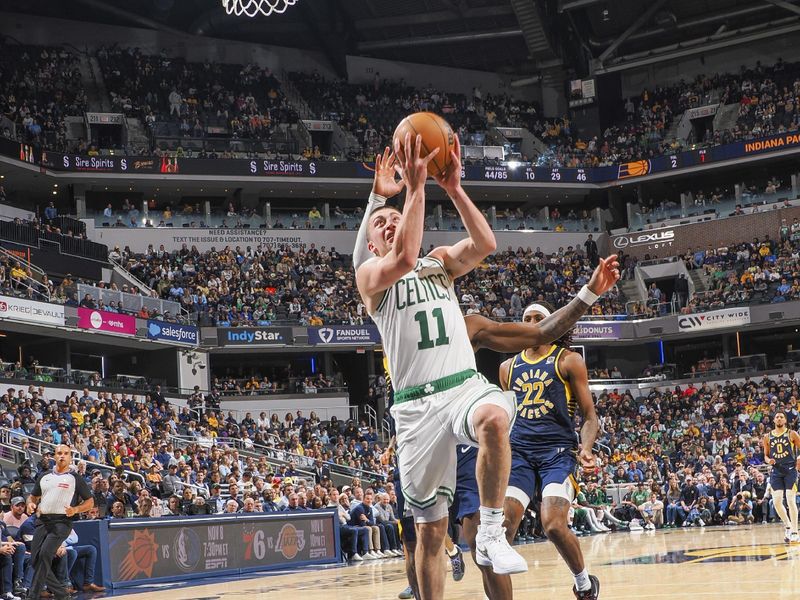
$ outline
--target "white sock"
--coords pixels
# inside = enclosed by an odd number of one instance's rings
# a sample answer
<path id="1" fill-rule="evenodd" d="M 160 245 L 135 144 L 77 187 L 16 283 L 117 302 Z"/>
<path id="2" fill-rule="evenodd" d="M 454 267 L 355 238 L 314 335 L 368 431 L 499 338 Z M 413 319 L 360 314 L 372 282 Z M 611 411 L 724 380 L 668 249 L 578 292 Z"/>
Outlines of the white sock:
<path id="1" fill-rule="evenodd" d="M 581 572 L 573 575 L 576 589 L 578 591 L 583 591 L 587 590 L 591 588 L 591 580 L 590 580 L 588 571 L 589 570 L 585 569 Z"/>
<path id="2" fill-rule="evenodd" d="M 504 513 L 503 508 L 492 508 L 480 506 L 480 524 L 482 527 L 497 526 L 502 526 L 504 518 Z"/>

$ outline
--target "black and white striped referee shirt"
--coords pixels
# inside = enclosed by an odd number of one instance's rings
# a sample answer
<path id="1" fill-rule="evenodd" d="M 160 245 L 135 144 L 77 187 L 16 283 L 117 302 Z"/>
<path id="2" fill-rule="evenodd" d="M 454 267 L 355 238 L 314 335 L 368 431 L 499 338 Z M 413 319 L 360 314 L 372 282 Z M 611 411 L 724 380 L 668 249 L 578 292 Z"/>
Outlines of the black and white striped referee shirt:
<path id="1" fill-rule="evenodd" d="M 81 502 L 92 497 L 92 492 L 83 477 L 71 470 L 60 474 L 52 470 L 44 472 L 37 477 L 31 495 L 41 497 L 39 508 L 42 515 L 65 515 L 65 506 L 76 506 Z"/>

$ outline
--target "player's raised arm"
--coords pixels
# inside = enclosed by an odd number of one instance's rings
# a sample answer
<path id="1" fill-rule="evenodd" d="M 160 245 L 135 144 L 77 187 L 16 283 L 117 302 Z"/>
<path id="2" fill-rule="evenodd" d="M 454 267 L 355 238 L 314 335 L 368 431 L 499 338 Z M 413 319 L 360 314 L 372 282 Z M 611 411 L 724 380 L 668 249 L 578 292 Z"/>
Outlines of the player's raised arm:
<path id="1" fill-rule="evenodd" d="M 500 352 L 519 352 L 526 348 L 551 343 L 557 340 L 573 328 L 576 322 L 586 313 L 593 303 L 592 296 L 599 297 L 613 287 L 620 277 L 617 255 L 612 255 L 604 259 L 601 259 L 586 287 L 591 294 L 580 293 L 569 303 L 538 323 L 528 322 L 497 322 L 479 315 L 469 315 L 465 318 L 469 337 L 475 349 L 484 348 Z"/>
<path id="2" fill-rule="evenodd" d="M 368 248 L 367 236 L 370 217 L 373 212 L 383 207 L 388 199 L 400 193 L 405 184 L 402 178 L 398 181 L 395 167 L 396 163 L 396 156 L 387 145 L 382 155 L 377 155 L 375 161 L 375 173 L 371 193 L 359 228 L 353 253 L 353 266 L 356 271 L 365 262 L 375 255 Z"/>
<path id="3" fill-rule="evenodd" d="M 469 237 L 452 246 L 436 248 L 432 253 L 443 261 L 446 269 L 453 280 L 454 279 L 471 271 L 487 256 L 496 250 L 496 240 L 491 228 L 480 211 L 474 204 L 461 186 L 461 175 L 460 142 L 456 135 L 454 148 L 451 152 L 451 163 L 446 173 L 442 176 L 435 176 L 436 183 L 446 192 L 456 208 L 468 233 Z"/>
<path id="4" fill-rule="evenodd" d="M 397 210 L 388 208 L 373 212 L 368 221 L 368 247 L 377 257 L 367 261 L 359 267 L 356 274 L 357 286 L 368 308 L 373 308 L 376 295 L 387 289 L 413 268 L 419 255 L 423 232 L 425 204 L 425 195 L 424 188 L 427 175 L 427 165 L 438 152 L 436 148 L 425 157 L 420 157 L 421 137 L 417 136 L 414 144 L 407 133 L 403 149 L 398 141 L 395 141 L 395 151 L 407 190 L 402 216 Z"/>

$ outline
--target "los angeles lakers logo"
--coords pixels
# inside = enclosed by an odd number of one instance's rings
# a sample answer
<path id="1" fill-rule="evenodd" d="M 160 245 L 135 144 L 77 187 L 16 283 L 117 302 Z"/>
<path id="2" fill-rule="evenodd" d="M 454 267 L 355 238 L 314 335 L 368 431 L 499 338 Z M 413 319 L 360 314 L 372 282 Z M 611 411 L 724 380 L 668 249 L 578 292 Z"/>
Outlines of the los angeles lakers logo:
<path id="1" fill-rule="evenodd" d="M 299 531 L 291 524 L 285 524 L 279 533 L 277 543 L 275 548 L 276 552 L 280 552 L 286 559 L 290 560 L 296 557 L 299 552 L 302 552 L 305 546 L 305 536 L 303 531 Z"/>

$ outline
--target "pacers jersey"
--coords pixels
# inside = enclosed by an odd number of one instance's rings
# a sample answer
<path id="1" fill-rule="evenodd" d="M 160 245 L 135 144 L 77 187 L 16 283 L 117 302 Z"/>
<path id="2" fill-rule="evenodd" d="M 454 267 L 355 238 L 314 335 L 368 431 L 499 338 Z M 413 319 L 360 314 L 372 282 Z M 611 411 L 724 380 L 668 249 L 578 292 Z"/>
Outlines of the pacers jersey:
<path id="1" fill-rule="evenodd" d="M 510 439 L 512 447 L 522 451 L 539 452 L 562 448 L 577 449 L 578 440 L 573 421 L 577 402 L 568 382 L 563 378 L 558 368 L 558 363 L 566 349 L 553 345 L 544 356 L 536 359 L 529 359 L 524 351 L 513 358 L 508 377 L 507 388 L 516 394 L 517 417 L 512 427 Z"/>
<path id="2" fill-rule="evenodd" d="M 783 469 L 793 469 L 795 466 L 798 449 L 793 446 L 788 429 L 782 435 L 775 435 L 772 430 L 769 434 L 770 457 L 775 460 L 775 467 Z"/>
<path id="3" fill-rule="evenodd" d="M 392 387 L 396 391 L 420 385 L 469 369 L 476 370 L 476 364 L 464 319 L 457 301 L 452 282 L 442 262 L 437 258 L 427 256 L 417 260 L 415 268 L 390 287 L 371 316 L 380 331 L 384 352 L 388 359 L 389 371 L 392 375 Z"/>

